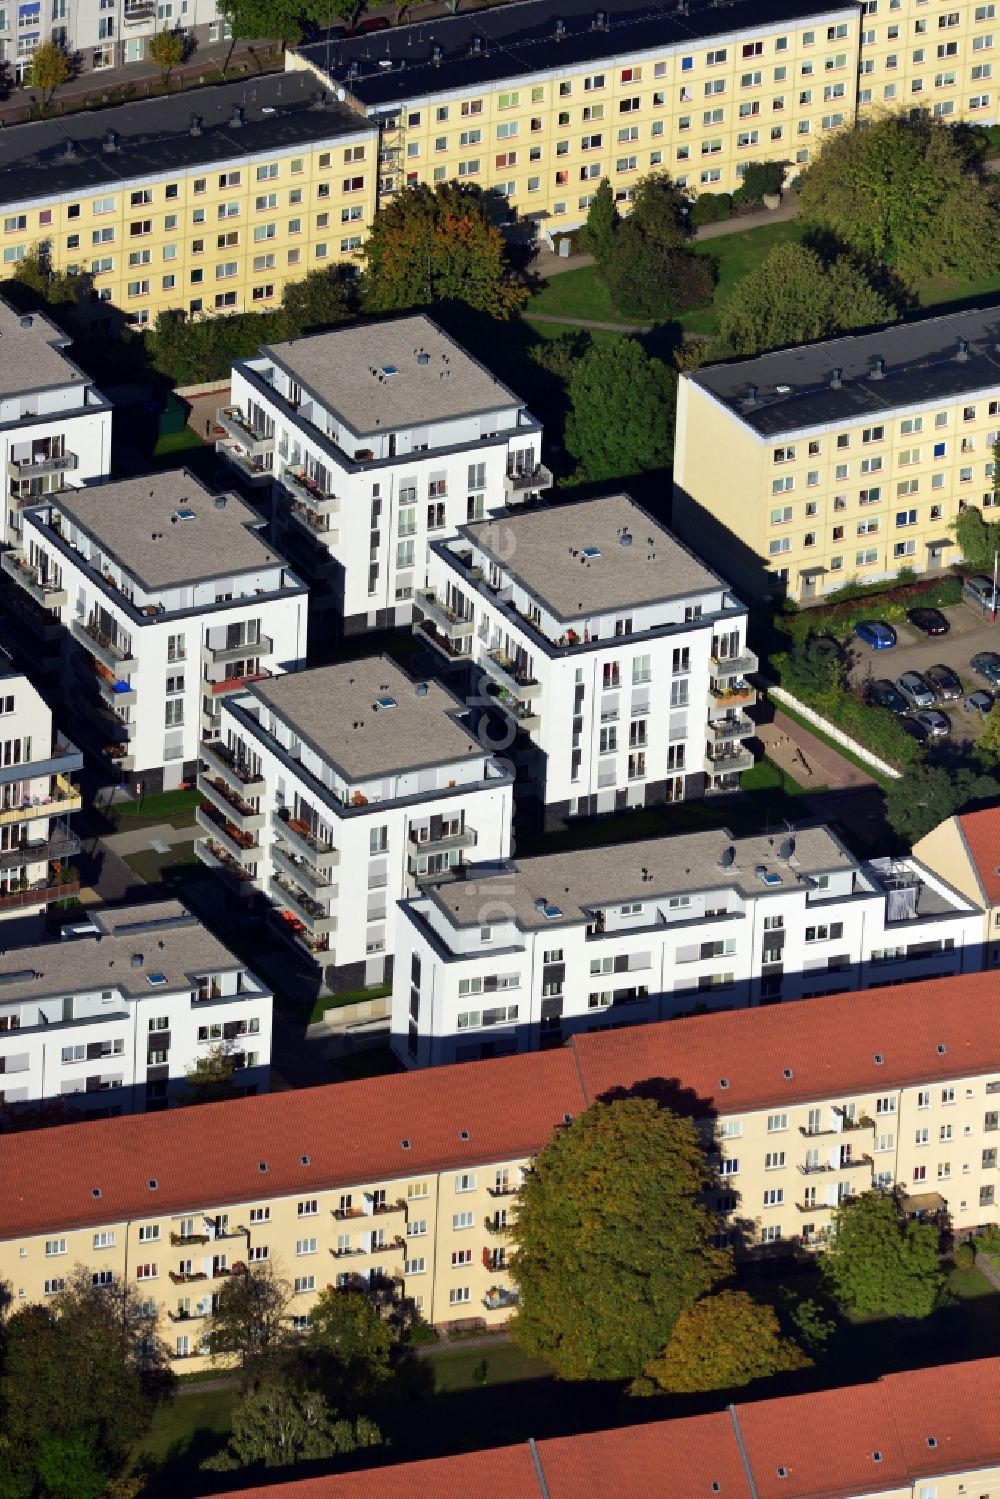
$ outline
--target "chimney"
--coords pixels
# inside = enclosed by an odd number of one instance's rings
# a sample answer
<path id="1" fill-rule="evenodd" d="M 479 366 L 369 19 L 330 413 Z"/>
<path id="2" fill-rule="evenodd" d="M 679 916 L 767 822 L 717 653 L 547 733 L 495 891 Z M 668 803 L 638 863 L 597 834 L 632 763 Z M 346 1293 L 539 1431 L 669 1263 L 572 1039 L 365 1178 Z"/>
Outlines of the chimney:
<path id="1" fill-rule="evenodd" d="M 115 130 L 111 129 L 106 131 L 103 142 L 103 151 L 110 154 L 117 151 L 119 139 L 118 134 Z"/>
<path id="2" fill-rule="evenodd" d="M 76 143 L 72 140 L 67 140 L 62 155 L 62 159 L 66 161 L 72 161 L 76 159 Z"/>
<path id="3" fill-rule="evenodd" d="M 195 137 L 200 136 L 202 132 L 202 117 L 192 113 L 189 126 L 189 132 L 190 136 Z"/>
<path id="4" fill-rule="evenodd" d="M 229 126 L 234 129 L 242 127 L 244 120 L 244 111 L 241 105 L 234 105 L 231 114 L 229 122 Z"/>
<path id="5" fill-rule="evenodd" d="M 870 372 L 870 378 L 873 380 L 880 380 L 885 377 L 884 370 L 885 361 L 883 357 L 879 356 L 875 356 L 872 360 L 872 366 Z"/>
<path id="6" fill-rule="evenodd" d="M 840 389 L 842 385 L 843 370 L 839 367 L 835 367 L 832 372 L 830 383 L 830 389 Z"/>
<path id="7" fill-rule="evenodd" d="M 962 362 L 966 362 L 969 357 L 969 341 L 963 337 L 958 340 L 958 350 L 956 356 L 957 361 Z"/>
<path id="8" fill-rule="evenodd" d="M 749 384 L 744 399 L 744 405 L 749 407 L 756 404 L 758 396 L 758 387 L 754 384 Z"/>

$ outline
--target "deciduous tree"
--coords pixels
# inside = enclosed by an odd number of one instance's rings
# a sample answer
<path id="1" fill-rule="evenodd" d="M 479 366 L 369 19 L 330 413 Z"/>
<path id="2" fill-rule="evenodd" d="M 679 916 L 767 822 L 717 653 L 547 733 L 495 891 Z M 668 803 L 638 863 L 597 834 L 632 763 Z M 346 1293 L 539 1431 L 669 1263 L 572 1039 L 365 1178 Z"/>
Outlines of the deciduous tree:
<path id="1" fill-rule="evenodd" d="M 295 337 L 344 322 L 351 317 L 350 286 L 343 266 L 310 271 L 302 278 L 286 283 L 282 295 L 282 307 L 288 322 L 288 337 Z"/>
<path id="2" fill-rule="evenodd" d="M 846 257 L 839 257 L 827 265 L 813 249 L 792 242 L 776 246 L 761 263 L 742 278 L 719 312 L 721 354 L 751 355 L 785 346 L 823 338 L 852 329 L 895 321 L 898 315 L 897 309 L 873 287 L 865 273 Z"/>
<path id="3" fill-rule="evenodd" d="M 755 1302 L 747 1292 L 726 1290 L 705 1297 L 679 1315 L 666 1348 L 647 1363 L 639 1393 L 649 1386 L 672 1393 L 690 1393 L 734 1389 L 757 1379 L 809 1366 L 812 1362 L 792 1339 L 783 1336 L 773 1307 Z"/>
<path id="4" fill-rule="evenodd" d="M 710 301 L 715 283 L 715 263 L 710 258 L 682 249 L 670 248 L 645 232 L 638 221 L 631 216 L 617 231 L 604 275 L 617 312 L 627 316 L 665 320 Z"/>
<path id="5" fill-rule="evenodd" d="M 1000 547 L 1000 522 L 986 522 L 978 505 L 967 505 L 956 518 L 953 524 L 957 544 L 965 561 L 971 569 L 992 574 L 996 555 Z M 995 443 L 992 456 L 995 466 L 998 460 L 997 450 L 1000 445 Z"/>
<path id="6" fill-rule="evenodd" d="M 234 1081 L 235 1059 L 230 1049 L 221 1043 L 212 1046 L 196 1060 L 195 1064 L 185 1073 L 185 1083 L 192 1103 L 208 1103 L 231 1097 L 234 1093 Z"/>
<path id="7" fill-rule="evenodd" d="M 47 108 L 57 88 L 73 76 L 72 60 L 59 44 L 49 39 L 39 44 L 32 55 L 25 80 L 28 86 L 40 90 L 42 109 Z"/>
<path id="8" fill-rule="evenodd" d="M 503 320 L 509 317 L 525 302 L 528 292 L 513 271 L 502 234 L 491 224 L 482 191 L 470 184 L 447 182 L 431 187 L 423 183 L 403 190 L 377 212 L 364 248 L 366 266 L 363 287 L 364 305 L 372 312 L 396 311 L 443 302 L 459 302 Z"/>
<path id="9" fill-rule="evenodd" d="M 931 1312 L 944 1279 L 940 1264 L 939 1231 L 933 1224 L 903 1220 L 896 1202 L 887 1194 L 867 1192 L 840 1208 L 835 1215 L 835 1238 L 833 1246 L 820 1260 L 824 1285 L 838 1306 L 850 1314 L 923 1318 Z"/>
<path id="10" fill-rule="evenodd" d="M 155 33 L 149 41 L 149 56 L 151 61 L 160 68 L 162 87 L 167 88 L 171 71 L 183 61 L 185 50 L 185 38 L 181 31 L 165 27 Z"/>
<path id="11" fill-rule="evenodd" d="M 1000 261 L 997 196 L 964 136 L 924 112 L 893 114 L 829 134 L 813 164 L 804 173 L 800 186 L 800 218 L 826 230 L 867 260 L 890 263 L 907 281 L 938 273 L 978 276 L 992 273 Z"/>
<path id="12" fill-rule="evenodd" d="M 676 373 L 659 360 L 648 356 L 634 339 L 623 339 L 607 346 L 595 346 L 577 362 L 569 384 L 570 410 L 566 425 L 566 446 L 579 463 L 579 477 L 591 481 L 622 479 L 643 471 L 666 467 L 671 458 L 676 384 Z"/>
<path id="13" fill-rule="evenodd" d="M 621 221 L 609 180 L 602 178 L 593 197 L 585 223 L 579 233 L 581 245 L 592 256 L 599 270 L 605 268 L 611 256 L 615 233 Z"/>
<path id="14" fill-rule="evenodd" d="M 337 1409 L 356 1410 L 391 1374 L 392 1335 L 389 1326 L 369 1297 L 361 1292 L 327 1288 L 317 1299 L 310 1313 L 310 1326 L 302 1347 L 304 1364 L 315 1373 L 316 1381 Z"/>
<path id="15" fill-rule="evenodd" d="M 246 1266 L 228 1276 L 219 1292 L 215 1309 L 205 1324 L 205 1335 L 213 1359 L 236 1363 L 247 1377 L 259 1381 L 285 1352 L 290 1340 L 288 1309 L 292 1294 L 290 1285 L 279 1276 L 270 1260 Z"/>
<path id="16" fill-rule="evenodd" d="M 513 1271 L 521 1299 L 511 1330 L 522 1348 L 545 1359 L 562 1378 L 634 1378 L 669 1338 L 679 1315 L 731 1271 L 730 1256 L 710 1243 L 716 1224 L 701 1198 L 710 1176 L 695 1124 L 649 1099 L 631 1098 L 593 1106 L 554 1135 L 541 1152 L 520 1193 Z"/>
<path id="17" fill-rule="evenodd" d="M 268 1468 L 291 1466 L 301 1461 L 322 1459 L 376 1445 L 381 1441 L 381 1434 L 373 1422 L 362 1416 L 355 1422 L 339 1419 L 322 1394 L 315 1390 L 270 1382 L 257 1389 L 246 1392 L 234 1410 L 228 1446 L 223 1452 L 205 1461 L 202 1466 L 209 1471 L 230 1471 L 258 1464 Z"/>
<path id="18" fill-rule="evenodd" d="M 1000 783 L 991 776 L 977 773 L 967 768 L 951 771 L 943 767 L 924 763 L 909 767 L 904 776 L 890 784 L 885 797 L 886 819 L 900 838 L 911 844 L 956 812 L 973 802 L 991 800 L 1000 795 Z"/>

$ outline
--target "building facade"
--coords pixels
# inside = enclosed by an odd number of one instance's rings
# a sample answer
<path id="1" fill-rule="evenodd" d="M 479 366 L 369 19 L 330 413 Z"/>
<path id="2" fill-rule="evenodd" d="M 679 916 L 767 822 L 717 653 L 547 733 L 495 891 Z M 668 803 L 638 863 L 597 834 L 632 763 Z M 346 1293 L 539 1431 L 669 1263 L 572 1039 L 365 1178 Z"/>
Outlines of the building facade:
<path id="1" fill-rule="evenodd" d="M 307 593 L 304 585 L 261 537 L 257 515 L 233 495 L 214 496 L 186 469 L 99 485 L 84 492 L 65 491 L 24 512 L 20 547 L 3 554 L 0 565 L 11 580 L 41 602 L 64 627 L 65 660 L 76 674 L 65 694 L 81 730 L 109 775 L 138 775 L 147 790 L 173 786 L 195 775 L 201 741 L 219 735 L 221 700 L 250 681 L 298 667 L 306 657 Z"/>
<path id="2" fill-rule="evenodd" d="M 319 93 L 313 76 L 270 75 L 239 83 L 10 127 L 0 141 L 0 255 L 5 276 L 37 246 L 43 247 L 54 270 L 83 272 L 93 280 L 94 322 L 146 327 L 168 308 L 197 315 L 268 309 L 279 305 L 284 284 L 351 255 L 359 226 L 370 222 L 375 203 L 375 128 L 356 113 Z"/>
<path id="3" fill-rule="evenodd" d="M 427 589 L 416 594 L 416 633 L 452 665 L 465 665 L 480 707 L 502 717 L 507 731 L 492 740 L 510 747 L 520 770 L 519 785 L 541 805 L 546 822 L 691 797 L 736 786 L 753 758 L 742 742 L 755 732 L 745 710 L 757 697 L 745 677 L 758 663 L 746 644 L 746 610 L 723 580 L 627 496 L 614 495 L 458 527 L 458 537 L 431 543 Z"/>
<path id="4" fill-rule="evenodd" d="M 329 988 L 345 991 L 382 984 L 391 978 L 396 904 L 430 882 L 449 880 L 470 857 L 503 858 L 511 850 L 512 776 L 475 737 L 456 700 L 438 684 L 413 683 L 390 658 L 374 657 L 254 683 L 247 692 L 224 701 L 219 739 L 200 746 L 206 768 L 197 781 L 207 800 L 196 815 L 202 833 L 195 845 L 198 856 L 246 898 L 263 897 L 278 931 L 318 966 Z"/>
<path id="5" fill-rule="evenodd" d="M 862 987 L 976 971 L 983 967 L 982 909 L 914 858 L 856 860 L 825 826 L 774 836 L 734 837 L 722 829 L 605 848 L 590 864 L 578 854 L 545 854 L 497 866 L 470 865 L 464 880 L 405 903 L 399 907 L 392 1012 L 392 1046 L 403 1065 L 423 1067 L 560 1044 L 569 1034 L 607 1024 L 665 1020 L 674 1016 L 842 993 Z"/>
<path id="6" fill-rule="evenodd" d="M 415 593 L 426 583 L 428 541 L 453 534 L 459 524 L 530 502 L 551 483 L 551 473 L 540 464 L 542 429 L 519 399 L 423 314 L 375 324 L 356 325 L 262 349 L 259 357 L 234 366 L 230 405 L 217 417 L 225 435 L 216 445 L 244 483 L 272 487 L 278 541 L 315 582 L 315 602 L 328 604 L 346 634 L 410 623 Z"/>
<path id="7" fill-rule="evenodd" d="M 663 1079 L 666 1099 L 696 1113 L 718 1178 L 709 1198 L 745 1252 L 825 1242 L 839 1200 L 875 1186 L 897 1194 L 901 1213 L 947 1213 L 958 1235 L 995 1223 L 1000 1055 L 991 975 L 975 975 L 582 1036 L 556 1051 L 233 1101 L 203 1109 L 47 1129 L 0 1139 L 0 1173 L 20 1188 L 8 1196 L 0 1238 L 0 1274 L 18 1304 L 45 1303 L 77 1266 L 135 1286 L 154 1308 L 177 1369 L 197 1368 L 203 1360 L 202 1323 L 224 1278 L 250 1263 L 268 1261 L 293 1283 L 293 1325 L 305 1327 L 316 1293 L 328 1284 L 391 1290 L 433 1323 L 502 1324 L 518 1300 L 508 1263 L 521 1175 L 552 1133 L 613 1088 L 648 1090 L 651 1079 Z"/>
<path id="8" fill-rule="evenodd" d="M 952 524 L 966 506 L 995 507 L 993 445 L 1000 433 L 1000 359 L 997 354 L 995 310 L 975 309 L 865 334 L 845 337 L 702 369 L 679 379 L 674 466 L 674 520 L 682 534 L 706 540 L 737 582 L 756 596 L 785 590 L 792 599 L 809 600 L 850 583 L 889 578 L 904 568 L 933 573 L 961 559 Z"/>
<path id="9" fill-rule="evenodd" d="M 72 55 L 80 70 L 99 72 L 145 61 L 149 42 L 157 31 L 169 28 L 183 34 L 194 47 L 231 37 L 231 27 L 225 22 L 215 0 L 110 0 L 54 0 L 50 7 L 37 0 L 26 0 L 0 9 L 0 60 L 19 83 L 25 80 L 35 49 L 50 40 Z"/>
<path id="10" fill-rule="evenodd" d="M 15 668 L 6 652 L 0 650 L 0 717 L 3 723 L 0 749 L 0 919 L 4 924 L 4 940 L 16 942 L 38 935 L 42 916 L 49 904 L 77 894 L 80 880 L 71 860 L 79 849 L 79 841 L 68 819 L 82 808 L 79 788 L 70 778 L 84 763 L 79 750 L 53 728 L 51 709 L 32 683 Z"/>
<path id="11" fill-rule="evenodd" d="M 98 909 L 71 930 L 75 935 L 5 951 L 0 957 L 0 1050 L 3 1106 L 53 1104 L 91 1119 L 162 1109 L 191 1099 L 186 1075 L 202 1059 L 218 1053 L 232 1060 L 234 1087 L 247 1095 L 267 1090 L 270 1063 L 271 995 L 258 978 L 177 901 L 162 901 L 149 905 Z"/>
<path id="12" fill-rule="evenodd" d="M 978 811 L 953 815 L 928 833 L 914 847 L 914 854 L 927 867 L 984 910 L 982 935 L 983 968 L 1000 968 L 1000 809 L 987 808 Z"/>

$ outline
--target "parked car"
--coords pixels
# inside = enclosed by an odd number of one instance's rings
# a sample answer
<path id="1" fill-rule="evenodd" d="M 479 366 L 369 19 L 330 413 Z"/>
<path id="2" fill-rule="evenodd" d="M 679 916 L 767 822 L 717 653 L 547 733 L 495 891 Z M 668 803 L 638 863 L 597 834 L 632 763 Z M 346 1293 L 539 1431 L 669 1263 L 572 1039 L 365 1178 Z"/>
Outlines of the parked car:
<path id="1" fill-rule="evenodd" d="M 985 678 L 993 688 L 1000 688 L 1000 654 L 993 651 L 983 651 L 975 654 L 970 660 L 970 665 L 973 671 Z"/>
<path id="2" fill-rule="evenodd" d="M 925 670 L 924 677 L 940 701 L 953 701 L 962 697 L 962 687 L 960 679 L 952 669 L 942 664 L 937 664 Z"/>
<path id="3" fill-rule="evenodd" d="M 854 633 L 863 643 L 868 645 L 874 650 L 880 650 L 892 648 L 896 645 L 897 638 L 894 628 L 883 621 L 871 620 L 862 620 L 855 625 Z"/>
<path id="4" fill-rule="evenodd" d="M 922 743 L 928 738 L 928 732 L 924 725 L 919 722 L 915 717 L 902 717 L 899 721 L 900 725 L 909 736 Z"/>
<path id="5" fill-rule="evenodd" d="M 986 716 L 991 710 L 994 705 L 994 699 L 990 693 L 982 689 L 977 689 L 967 696 L 963 704 L 965 711 L 971 713 Z"/>
<path id="6" fill-rule="evenodd" d="M 951 730 L 951 720 L 938 709 L 916 711 L 913 716 L 914 720 L 926 730 L 929 737 L 933 738 L 946 736 Z"/>
<path id="7" fill-rule="evenodd" d="M 902 715 L 909 712 L 909 705 L 906 699 L 890 679 L 874 679 L 867 684 L 865 690 L 865 700 L 872 706 L 883 708 L 895 714 Z"/>
<path id="8" fill-rule="evenodd" d="M 963 598 L 984 610 L 994 610 L 997 606 L 997 600 L 992 579 L 984 575 L 976 575 L 966 579 L 962 590 Z"/>
<path id="9" fill-rule="evenodd" d="M 921 607 L 909 610 L 907 616 L 910 623 L 924 634 L 930 636 L 940 636 L 948 633 L 950 627 L 948 621 L 939 609 L 933 608 Z"/>
<path id="10" fill-rule="evenodd" d="M 906 671 L 896 680 L 896 686 L 908 703 L 917 708 L 933 708 L 935 700 L 933 691 L 921 674 L 915 671 Z"/>

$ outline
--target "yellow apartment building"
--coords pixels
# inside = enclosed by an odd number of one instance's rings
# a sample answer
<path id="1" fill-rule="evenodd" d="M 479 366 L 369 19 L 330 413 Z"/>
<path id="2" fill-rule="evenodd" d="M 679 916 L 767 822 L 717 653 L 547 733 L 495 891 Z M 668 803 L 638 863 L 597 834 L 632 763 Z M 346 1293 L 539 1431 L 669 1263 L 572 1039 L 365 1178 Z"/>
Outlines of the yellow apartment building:
<path id="1" fill-rule="evenodd" d="M 674 465 L 674 524 L 681 534 L 697 542 L 737 586 L 757 596 L 785 592 L 792 600 L 810 600 L 849 583 L 888 578 L 905 568 L 928 574 L 961 560 L 952 525 L 964 506 L 995 507 L 993 445 L 1000 433 L 1000 320 L 995 309 L 974 309 L 856 336 L 844 337 L 701 369 L 679 380 Z"/>
<path id="2" fill-rule="evenodd" d="M 837 1204 L 875 1186 L 894 1191 L 907 1214 L 947 1214 L 957 1234 L 997 1222 L 997 1148 L 1000 1143 L 1000 1030 L 992 974 L 939 980 L 625 1029 L 598 1028 L 558 1050 L 131 1118 L 73 1125 L 0 1139 L 0 1276 L 17 1306 L 55 1295 L 78 1264 L 105 1283 L 126 1280 L 148 1304 L 179 1368 L 199 1366 L 204 1319 L 226 1275 L 268 1260 L 293 1288 L 293 1317 L 303 1327 L 316 1294 L 331 1285 L 385 1288 L 437 1324 L 475 1320 L 491 1326 L 507 1319 L 518 1296 L 508 1268 L 516 1194 L 524 1172 L 550 1135 L 607 1092 L 663 1078 L 665 1103 L 684 1098 L 699 1120 L 718 1175 L 709 1199 L 737 1246 L 749 1252 L 827 1241 Z"/>
<path id="3" fill-rule="evenodd" d="M 929 832 L 914 846 L 914 855 L 935 872 L 943 877 L 983 909 L 982 966 L 986 968 L 1000 968 L 1000 808 L 990 808 L 951 816 Z"/>
<path id="4" fill-rule="evenodd" d="M 245 82 L 13 127 L 0 134 L 0 275 L 8 276 L 36 244 L 45 249 L 55 269 L 81 271 L 92 277 L 96 319 L 104 302 L 116 307 L 133 328 L 151 324 L 162 309 L 178 309 L 191 314 L 271 309 L 280 304 L 283 286 L 311 270 L 352 257 L 375 210 L 377 133 L 371 124 L 335 100 L 320 98 L 314 80 L 303 75 L 274 75 Z"/>

